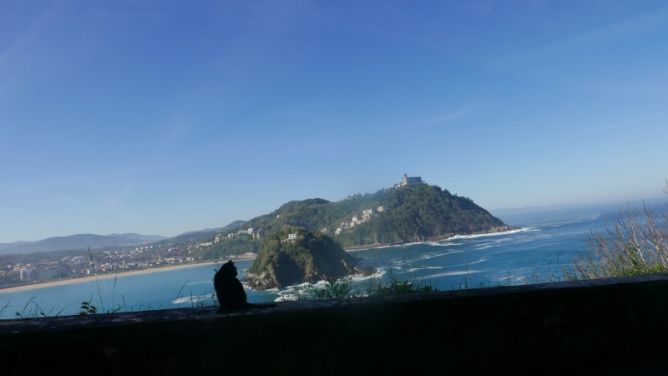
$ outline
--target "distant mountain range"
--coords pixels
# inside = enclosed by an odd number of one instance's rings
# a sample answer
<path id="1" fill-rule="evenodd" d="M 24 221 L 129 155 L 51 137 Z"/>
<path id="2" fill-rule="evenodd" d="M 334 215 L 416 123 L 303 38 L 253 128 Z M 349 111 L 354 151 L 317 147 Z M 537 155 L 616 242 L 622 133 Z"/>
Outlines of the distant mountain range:
<path id="1" fill-rule="evenodd" d="M 228 232 L 235 231 L 242 227 L 247 222 L 242 220 L 237 220 L 221 228 L 212 228 L 201 230 L 187 232 L 173 237 L 164 239 L 159 242 L 161 243 L 184 243 L 206 239 L 210 238 L 221 232 Z"/>
<path id="2" fill-rule="evenodd" d="M 41 252 L 52 251 L 88 249 L 86 248 L 97 249 L 115 247 L 131 246 L 152 243 L 166 238 L 156 235 L 144 235 L 133 233 L 126 233 L 124 234 L 111 234 L 107 235 L 85 234 L 80 234 L 68 236 L 53 237 L 37 241 L 22 241 L 10 243 L 0 243 L 0 254 Z"/>
<path id="3" fill-rule="evenodd" d="M 157 235 L 145 235 L 133 233 L 101 235 L 93 234 L 79 234 L 66 236 L 52 237 L 36 241 L 21 241 L 9 243 L 0 243 L 0 254 L 43 252 L 70 250 L 80 250 L 89 248 L 92 250 L 119 247 L 125 247 L 158 243 L 175 243 L 179 244 L 191 242 L 209 238 L 221 232 L 234 231 L 244 225 L 245 221 L 237 220 L 223 227 L 200 230 L 187 232 L 173 237 L 165 237 Z"/>

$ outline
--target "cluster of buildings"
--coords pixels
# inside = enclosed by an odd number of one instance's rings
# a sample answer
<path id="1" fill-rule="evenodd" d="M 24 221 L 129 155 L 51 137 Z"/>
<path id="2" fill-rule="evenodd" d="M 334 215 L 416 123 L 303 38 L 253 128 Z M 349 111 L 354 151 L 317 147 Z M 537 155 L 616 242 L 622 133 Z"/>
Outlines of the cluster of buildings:
<path id="1" fill-rule="evenodd" d="M 253 239 L 260 239 L 260 231 L 255 231 L 253 227 L 246 229 L 241 229 L 236 232 L 233 232 L 225 234 L 219 234 L 215 236 L 213 243 L 217 243 L 224 239 L 232 239 L 236 237 L 243 236 L 249 236 Z"/>
<path id="2" fill-rule="evenodd" d="M 0 266 L 0 285 L 11 285 L 24 282 L 32 282 L 94 275 L 96 273 L 106 273 L 145 269 L 165 265 L 183 264 L 201 261 L 201 257 L 193 255 L 194 245 L 161 246 L 155 245 L 149 245 L 96 252 L 92 253 L 93 262 L 89 254 L 76 253 L 71 255 L 51 257 L 46 253 L 42 259 L 28 263 L 23 262 L 19 259 L 8 260 Z"/>
<path id="3" fill-rule="evenodd" d="M 362 224 L 372 219 L 374 215 L 382 213 L 385 211 L 384 206 L 379 206 L 376 208 L 368 208 L 363 210 L 360 216 L 353 215 L 350 221 L 345 221 L 340 223 L 340 225 L 336 228 L 335 233 L 337 235 L 341 234 L 343 231 L 354 228 L 354 227 Z"/>
<path id="4" fill-rule="evenodd" d="M 84 257 L 80 256 L 72 258 L 73 271 L 80 276 L 90 275 L 96 272 L 106 273 L 117 271 L 124 271 L 145 269 L 158 266 L 191 263 L 197 261 L 196 258 L 191 256 L 191 251 L 180 247 L 169 247 L 163 248 L 151 246 L 145 246 L 132 249 L 127 249 L 108 251 L 103 252 L 96 257 L 96 265 L 93 266 L 91 262 Z"/>
<path id="5" fill-rule="evenodd" d="M 19 281 L 27 281 L 31 280 L 32 275 L 34 268 L 31 263 L 25 264 L 18 263 L 16 264 L 6 264 L 4 269 L 0 269 L 0 277 L 4 277 L 8 275 L 14 275 L 18 277 Z"/>
<path id="6" fill-rule="evenodd" d="M 296 232 L 292 233 L 289 233 L 287 237 L 281 241 L 284 243 L 291 243 L 295 242 L 298 238 L 298 233 Z"/>

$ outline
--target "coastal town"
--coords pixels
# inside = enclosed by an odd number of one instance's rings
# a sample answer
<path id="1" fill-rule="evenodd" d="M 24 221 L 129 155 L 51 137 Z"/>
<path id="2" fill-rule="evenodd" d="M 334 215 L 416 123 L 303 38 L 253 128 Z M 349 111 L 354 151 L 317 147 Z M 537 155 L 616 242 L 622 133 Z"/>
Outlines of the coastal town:
<path id="1" fill-rule="evenodd" d="M 191 236 L 183 238 L 176 237 L 139 245 L 110 247 L 99 249 L 64 250 L 45 252 L 5 254 L 0 256 L 0 288 L 58 280 L 128 272 L 170 266 L 194 264 L 228 259 L 251 258 L 256 255 L 265 236 L 288 224 L 313 221 L 322 224 L 312 229 L 333 237 L 352 250 L 364 245 L 378 245 L 383 237 L 391 244 L 441 237 L 452 233 L 419 235 L 414 229 L 405 229 L 389 226 L 381 233 L 376 232 L 378 227 L 368 227 L 368 223 L 385 223 L 396 219 L 397 212 L 386 204 L 387 196 L 407 192 L 418 197 L 428 190 L 441 194 L 448 200 L 458 200 L 470 206 L 468 199 L 453 196 L 425 183 L 421 177 L 404 174 L 401 180 L 388 189 L 379 191 L 374 194 L 353 196 L 337 203 L 319 199 L 292 202 L 267 215 L 258 217 L 248 222 L 238 221 L 224 228 L 213 231 L 196 232 Z M 310 204 L 338 212 L 337 216 L 325 221 L 310 209 Z M 491 216 L 485 225 L 490 230 L 504 227 Z M 297 238 L 297 233 L 288 233 L 283 242 L 294 242 Z M 336 205 L 341 205 L 346 208 L 340 212 Z M 404 226 L 408 222 L 403 219 L 398 222 Z M 366 238 L 354 237 L 361 232 Z M 399 235 L 396 231 L 402 231 L 409 235 Z"/>
<path id="2" fill-rule="evenodd" d="M 85 277 L 101 274 L 118 273 L 177 265 L 183 265 L 199 263 L 212 260 L 204 251 L 214 246 L 214 241 L 201 241 L 182 244 L 158 243 L 148 245 L 89 251 L 88 250 L 53 252 L 23 255 L 6 255 L 0 256 L 0 288 L 23 284 L 63 279 Z M 251 258 L 253 254 L 239 253 L 229 256 L 229 258 Z"/>

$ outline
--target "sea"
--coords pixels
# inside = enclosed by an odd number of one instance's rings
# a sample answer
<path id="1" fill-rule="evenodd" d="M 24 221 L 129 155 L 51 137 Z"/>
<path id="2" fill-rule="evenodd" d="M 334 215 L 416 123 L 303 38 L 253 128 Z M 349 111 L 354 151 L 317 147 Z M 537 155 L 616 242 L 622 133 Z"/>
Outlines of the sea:
<path id="1" fill-rule="evenodd" d="M 587 254 L 592 233 L 604 231 L 607 226 L 611 226 L 627 204 L 609 204 L 595 206 L 497 211 L 493 213 L 517 229 L 503 233 L 455 236 L 447 240 L 370 249 L 353 252 L 365 264 L 374 268 L 374 274 L 351 276 L 349 282 L 355 295 L 363 296 L 378 286 L 391 281 L 408 281 L 417 286 L 429 286 L 440 291 L 562 281 L 573 268 L 574 262 Z M 171 308 L 193 308 L 215 304 L 212 279 L 218 265 L 204 265 L 187 268 L 136 275 L 119 275 L 115 278 L 105 279 L 11 292 L 0 291 L 0 319 L 7 319 L 80 314 L 82 302 L 88 302 L 96 307 L 97 312 L 138 311 Z M 259 291 L 246 287 L 249 302 L 277 302 L 312 298 L 314 289 L 324 287 L 325 281 L 314 284 L 302 284 L 279 289 Z M 242 280 L 253 260 L 235 262 Z"/>

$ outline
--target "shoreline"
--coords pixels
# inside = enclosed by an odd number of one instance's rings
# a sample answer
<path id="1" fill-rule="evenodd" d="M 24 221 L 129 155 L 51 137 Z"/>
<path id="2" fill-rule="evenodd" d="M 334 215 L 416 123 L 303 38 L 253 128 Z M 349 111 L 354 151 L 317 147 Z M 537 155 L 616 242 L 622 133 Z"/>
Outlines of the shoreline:
<path id="1" fill-rule="evenodd" d="M 98 280 L 104 280 L 137 275 L 141 275 L 171 271 L 209 265 L 214 265 L 223 263 L 225 261 L 204 261 L 206 262 L 184 264 L 170 265 L 137 270 L 123 271 L 115 273 L 107 273 L 96 275 L 49 281 L 40 282 L 3 288 L 0 288 L 0 296 L 5 293 L 11 293 L 52 287 L 91 282 Z M 231 259 L 234 261 L 242 261 L 255 259 L 250 257 L 242 258 Z"/>
<path id="2" fill-rule="evenodd" d="M 225 261 L 204 261 L 206 262 L 172 265 L 143 269 L 139 270 L 123 271 L 116 273 L 106 273 L 95 276 L 88 276 L 34 283 L 3 288 L 0 288 L 0 294 L 18 292 L 73 284 L 84 283 L 99 280 L 104 280 L 113 278 L 164 272 L 201 266 L 220 264 Z M 351 247 L 344 249 L 347 253 L 351 253 L 369 250 L 416 245 L 473 237 L 494 236 L 506 235 L 524 231 L 530 228 L 512 228 L 503 231 L 487 232 L 478 233 L 463 235 L 455 235 L 447 236 L 426 241 L 394 244 L 384 244 L 357 246 Z M 253 257 L 242 257 L 230 259 L 234 261 L 243 261 L 256 259 Z"/>

